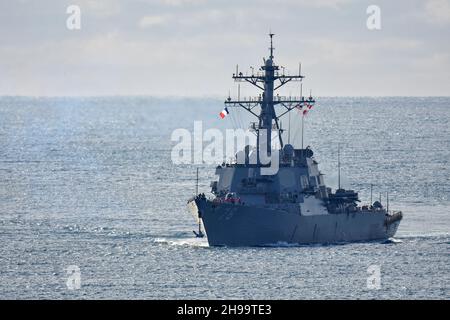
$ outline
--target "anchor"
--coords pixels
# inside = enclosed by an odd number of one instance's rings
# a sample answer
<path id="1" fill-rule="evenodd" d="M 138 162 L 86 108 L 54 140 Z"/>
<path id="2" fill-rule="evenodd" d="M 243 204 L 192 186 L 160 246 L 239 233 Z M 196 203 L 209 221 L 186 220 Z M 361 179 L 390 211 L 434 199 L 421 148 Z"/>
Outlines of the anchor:
<path id="1" fill-rule="evenodd" d="M 201 229 L 201 225 L 199 222 L 199 228 L 197 233 L 194 229 L 193 232 L 197 238 L 203 238 L 204 236 L 204 234 Z"/>
<path id="2" fill-rule="evenodd" d="M 197 238 L 203 238 L 204 236 L 204 234 L 201 229 L 201 212 L 202 211 L 198 210 L 198 231 L 197 233 L 194 229 L 193 232 Z M 199 179 L 198 168 L 196 168 L 196 195 L 194 202 L 195 200 L 197 206 L 197 202 L 201 195 L 198 192 L 198 187 Z M 204 194 L 202 194 L 203 196 L 204 199 Z"/>
<path id="3" fill-rule="evenodd" d="M 201 229 L 201 214 L 199 210 L 198 215 L 198 231 L 197 233 L 194 229 L 193 232 L 197 238 L 203 238 L 204 236 L 204 234 Z"/>

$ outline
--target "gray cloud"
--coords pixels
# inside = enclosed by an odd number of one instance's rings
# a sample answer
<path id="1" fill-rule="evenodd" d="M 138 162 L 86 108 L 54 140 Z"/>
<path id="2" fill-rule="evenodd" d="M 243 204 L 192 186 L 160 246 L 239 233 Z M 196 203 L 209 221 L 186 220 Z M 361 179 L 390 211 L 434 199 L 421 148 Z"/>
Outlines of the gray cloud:
<path id="1" fill-rule="evenodd" d="M 391 1 L 321 0 L 317 1 L 295 0 L 272 1 L 264 0 L 237 1 L 175 0 L 94 1 L 90 0 L 68 1 L 21 1 L 0 4 L 0 94 L 39 95 L 115 95 L 138 94 L 161 95 L 226 95 L 234 86 L 230 76 L 238 62 L 242 69 L 261 64 L 268 51 L 268 30 L 275 32 L 276 60 L 293 72 L 301 59 L 307 78 L 305 86 L 322 95 L 448 95 L 450 87 L 449 69 L 450 65 L 448 36 L 450 32 L 449 0 L 412 0 Z M 71 4 L 79 4 L 82 12 L 82 29 L 78 31 L 66 30 L 66 7 Z M 369 32 L 366 27 L 366 7 L 374 3 L 381 7 L 382 30 Z M 298 91 L 297 87 L 287 87 L 287 93 Z M 253 91 L 242 88 L 246 94 Z"/>

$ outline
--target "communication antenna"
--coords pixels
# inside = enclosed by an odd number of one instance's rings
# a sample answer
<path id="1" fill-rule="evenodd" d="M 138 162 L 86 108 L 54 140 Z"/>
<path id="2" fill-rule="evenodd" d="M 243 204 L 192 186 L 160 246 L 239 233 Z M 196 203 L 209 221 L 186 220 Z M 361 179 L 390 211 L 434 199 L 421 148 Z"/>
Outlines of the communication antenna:
<path id="1" fill-rule="evenodd" d="M 386 194 L 386 201 L 387 199 L 386 205 L 386 209 L 388 213 L 389 211 L 389 195 L 387 191 Z"/>
<path id="2" fill-rule="evenodd" d="M 301 149 L 303 149 L 304 145 L 304 119 L 305 117 L 303 113 L 302 118 L 302 123 L 301 128 L 302 126 L 302 130 L 301 139 L 302 137 L 301 144 Z"/>
<path id="3" fill-rule="evenodd" d="M 340 169 L 340 145 L 338 142 L 338 189 L 341 189 L 340 174 L 341 170 Z"/>
<path id="4" fill-rule="evenodd" d="M 291 122 L 291 117 L 289 112 L 288 115 L 288 144 L 290 144 L 290 138 Z"/>
<path id="5" fill-rule="evenodd" d="M 373 202 L 372 201 L 373 189 L 373 185 L 371 182 L 370 187 L 370 204 L 371 206 Z"/>
<path id="6" fill-rule="evenodd" d="M 270 33 L 269 32 L 270 40 L 270 59 L 273 59 L 274 58 L 273 53 L 274 48 L 273 47 L 273 36 L 276 34 Z"/>

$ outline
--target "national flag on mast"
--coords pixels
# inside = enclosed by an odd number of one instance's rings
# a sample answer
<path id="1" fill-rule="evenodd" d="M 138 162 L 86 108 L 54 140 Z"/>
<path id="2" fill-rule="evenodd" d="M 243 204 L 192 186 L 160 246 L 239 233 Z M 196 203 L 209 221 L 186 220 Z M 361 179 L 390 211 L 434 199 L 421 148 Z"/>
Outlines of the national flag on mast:
<path id="1" fill-rule="evenodd" d="M 226 117 L 229 113 L 228 109 L 225 107 L 220 114 L 219 114 L 222 119 Z"/>
<path id="2" fill-rule="evenodd" d="M 307 106 L 309 110 L 312 109 L 313 105 L 311 104 L 307 105 Z"/>

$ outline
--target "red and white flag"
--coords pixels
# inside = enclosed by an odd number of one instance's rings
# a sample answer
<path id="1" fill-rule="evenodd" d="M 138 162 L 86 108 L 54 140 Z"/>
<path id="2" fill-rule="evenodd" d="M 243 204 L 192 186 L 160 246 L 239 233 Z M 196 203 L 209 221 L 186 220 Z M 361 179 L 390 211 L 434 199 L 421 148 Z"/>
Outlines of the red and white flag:
<path id="1" fill-rule="evenodd" d="M 304 109 L 306 110 L 303 110 L 303 116 L 306 116 L 307 112 L 308 114 L 308 109 Z"/>
<path id="2" fill-rule="evenodd" d="M 228 109 L 225 107 L 220 114 L 219 114 L 222 119 L 226 117 L 229 113 Z"/>

